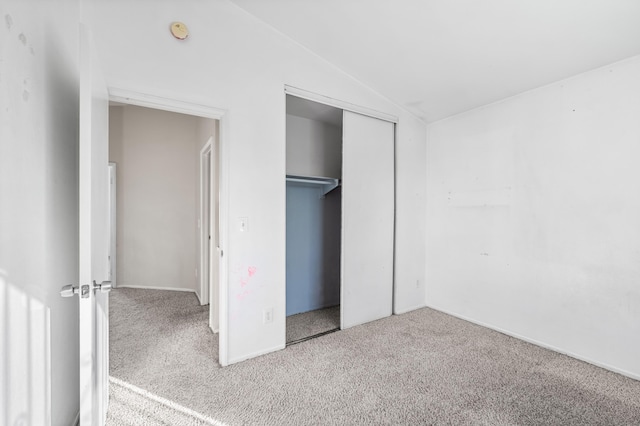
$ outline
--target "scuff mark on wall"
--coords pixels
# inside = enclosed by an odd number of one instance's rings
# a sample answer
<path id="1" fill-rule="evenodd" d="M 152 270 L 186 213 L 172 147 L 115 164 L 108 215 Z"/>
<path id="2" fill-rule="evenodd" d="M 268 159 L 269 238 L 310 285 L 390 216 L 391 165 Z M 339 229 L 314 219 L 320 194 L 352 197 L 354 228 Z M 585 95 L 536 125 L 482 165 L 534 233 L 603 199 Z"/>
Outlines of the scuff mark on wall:
<path id="1" fill-rule="evenodd" d="M 11 30 L 11 28 L 13 25 L 13 20 L 11 15 L 7 14 L 6 16 L 5 14 L 5 23 L 8 30 Z"/>
<path id="2" fill-rule="evenodd" d="M 23 79 L 23 86 L 24 86 L 23 90 L 22 97 L 25 102 L 29 102 L 30 92 L 28 89 L 29 84 L 29 80 L 27 79 Z"/>
<path id="3" fill-rule="evenodd" d="M 18 37 L 18 38 L 22 43 L 22 44 L 26 46 L 27 44 L 27 39 L 24 33 L 20 33 Z"/>

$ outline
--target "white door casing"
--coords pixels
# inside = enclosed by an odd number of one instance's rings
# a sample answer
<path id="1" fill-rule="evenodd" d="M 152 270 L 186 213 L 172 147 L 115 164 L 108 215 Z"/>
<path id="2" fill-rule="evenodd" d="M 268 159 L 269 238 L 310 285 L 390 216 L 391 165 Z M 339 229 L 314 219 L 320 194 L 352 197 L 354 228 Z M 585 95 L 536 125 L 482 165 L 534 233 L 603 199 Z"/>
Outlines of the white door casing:
<path id="1" fill-rule="evenodd" d="M 104 425 L 108 404 L 108 293 L 93 289 L 93 282 L 100 284 L 108 278 L 109 225 L 108 202 L 109 192 L 108 169 L 108 92 L 96 58 L 89 29 L 81 24 L 80 29 L 80 79 L 79 172 L 79 275 L 80 293 L 79 297 L 80 369 L 80 426 Z M 86 297 L 81 296 L 85 287 Z"/>
<path id="2" fill-rule="evenodd" d="M 344 110 L 343 121 L 342 221 L 341 300 L 341 329 L 347 328 L 392 315 L 393 293 L 394 223 L 394 123 Z"/>
<path id="3" fill-rule="evenodd" d="M 110 240 L 108 258 L 108 265 L 109 271 L 108 278 L 112 284 L 112 288 L 117 288 L 117 203 L 117 167 L 116 163 L 110 162 L 108 166 L 109 190 L 109 230 Z"/>

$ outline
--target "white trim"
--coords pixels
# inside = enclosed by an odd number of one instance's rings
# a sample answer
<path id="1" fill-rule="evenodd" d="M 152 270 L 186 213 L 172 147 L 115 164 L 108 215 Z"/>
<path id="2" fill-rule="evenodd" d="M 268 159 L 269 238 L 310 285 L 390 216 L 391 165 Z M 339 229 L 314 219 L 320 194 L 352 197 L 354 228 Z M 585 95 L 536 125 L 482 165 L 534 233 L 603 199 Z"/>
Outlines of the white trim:
<path id="1" fill-rule="evenodd" d="M 400 315 L 414 311 L 420 309 L 427 307 L 426 305 L 422 304 L 418 305 L 413 305 L 415 306 L 405 308 L 400 310 L 396 310 L 394 313 L 394 315 Z"/>
<path id="2" fill-rule="evenodd" d="M 228 315 L 227 281 L 228 255 L 226 251 L 228 234 L 227 230 L 228 216 L 229 189 L 228 175 L 229 171 L 228 128 L 229 120 L 227 110 L 182 100 L 165 98 L 122 88 L 109 87 L 109 100 L 121 103 L 140 106 L 219 120 L 219 146 L 220 164 L 219 177 L 220 181 L 219 240 L 220 247 L 223 252 L 219 270 L 219 350 L 219 363 L 223 366 L 228 365 Z"/>
<path id="3" fill-rule="evenodd" d="M 218 148 L 218 153 L 219 157 L 217 161 L 219 168 L 217 172 L 218 179 L 219 199 L 218 222 L 220 255 L 219 262 L 219 277 L 218 284 L 219 298 L 218 313 L 219 319 L 218 323 L 219 337 L 219 362 L 222 367 L 229 365 L 228 358 L 228 281 L 227 277 L 228 265 L 228 254 L 226 251 L 228 239 L 228 220 L 229 198 L 230 153 L 228 140 L 229 130 L 229 120 L 228 115 L 224 115 L 219 119 Z"/>
<path id="4" fill-rule="evenodd" d="M 338 108 L 344 110 L 368 116 L 390 122 L 397 123 L 399 122 L 398 117 L 393 115 L 357 105 L 312 92 L 302 89 L 287 85 L 285 85 L 285 94 L 309 100 Z"/>
<path id="5" fill-rule="evenodd" d="M 426 307 L 452 316 L 478 325 L 501 333 L 538 346 L 576 359 L 596 366 L 625 376 L 636 380 L 640 380 L 640 375 L 603 363 L 591 359 L 559 348 L 555 346 L 541 342 L 501 328 L 479 321 L 467 317 L 435 306 L 427 304 Z"/>
<path id="6" fill-rule="evenodd" d="M 109 87 L 109 99 L 110 101 L 156 109 L 173 112 L 196 116 L 207 118 L 220 119 L 225 115 L 226 111 L 218 108 L 176 99 L 171 99 L 120 88 Z"/>
<path id="7" fill-rule="evenodd" d="M 281 344 L 276 346 L 266 349 L 248 354 L 243 355 L 239 357 L 229 360 L 229 364 L 238 363 L 249 359 L 268 354 L 273 352 L 285 349 L 286 345 Z"/>
<path id="8" fill-rule="evenodd" d="M 127 285 L 123 284 L 118 287 L 119 288 L 129 288 L 138 289 L 161 290 L 167 290 L 172 291 L 189 292 L 196 293 L 197 296 L 197 294 L 196 290 L 192 289 L 181 288 L 169 287 L 147 286 L 133 285 Z"/>
<path id="9" fill-rule="evenodd" d="M 205 305 L 210 303 L 210 295 L 209 291 L 210 283 L 208 279 L 211 273 L 210 256 L 210 244 L 209 237 L 211 230 L 205 231 L 205 221 L 211 226 L 210 217 L 211 199 L 209 198 L 208 209 L 204 202 L 206 197 L 205 189 L 209 189 L 209 195 L 211 194 L 211 158 L 213 142 L 213 136 L 209 138 L 201 150 L 199 156 L 199 195 L 200 199 L 199 218 L 199 237 L 200 241 L 199 260 L 199 281 L 200 287 L 199 296 L 200 304 Z M 209 176 L 209 182 L 205 186 L 205 171 L 208 170 Z M 209 164 L 207 170 L 206 159 L 209 154 Z M 204 273 L 206 267 L 207 273 Z"/>

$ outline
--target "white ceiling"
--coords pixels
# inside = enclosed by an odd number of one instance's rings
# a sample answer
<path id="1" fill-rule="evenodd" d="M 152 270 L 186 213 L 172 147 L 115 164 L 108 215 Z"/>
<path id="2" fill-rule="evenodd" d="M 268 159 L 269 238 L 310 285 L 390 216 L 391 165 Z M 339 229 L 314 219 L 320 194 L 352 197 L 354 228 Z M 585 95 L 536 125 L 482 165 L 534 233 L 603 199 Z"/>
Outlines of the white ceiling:
<path id="1" fill-rule="evenodd" d="M 640 0 L 288 0 L 230 0 L 237 5 L 342 69 L 375 90 L 429 122 L 436 120 L 635 55 L 640 54 Z"/>

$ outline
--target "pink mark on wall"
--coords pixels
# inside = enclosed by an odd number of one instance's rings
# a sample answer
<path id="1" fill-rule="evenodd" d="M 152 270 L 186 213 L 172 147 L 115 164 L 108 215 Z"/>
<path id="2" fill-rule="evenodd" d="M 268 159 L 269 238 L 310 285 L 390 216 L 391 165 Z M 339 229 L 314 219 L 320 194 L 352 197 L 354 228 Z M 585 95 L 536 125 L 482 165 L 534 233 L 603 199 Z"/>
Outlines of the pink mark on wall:
<path id="1" fill-rule="evenodd" d="M 241 301 L 243 300 L 253 292 L 245 288 L 245 290 L 240 293 L 236 295 L 236 298 Z"/>
<path id="2" fill-rule="evenodd" d="M 248 296 L 254 292 L 246 287 L 250 284 L 250 282 L 252 277 L 256 274 L 257 270 L 256 266 L 249 266 L 246 270 L 246 275 L 241 273 L 239 281 L 240 285 L 243 290 L 236 294 L 236 298 L 241 301 L 245 299 Z"/>

